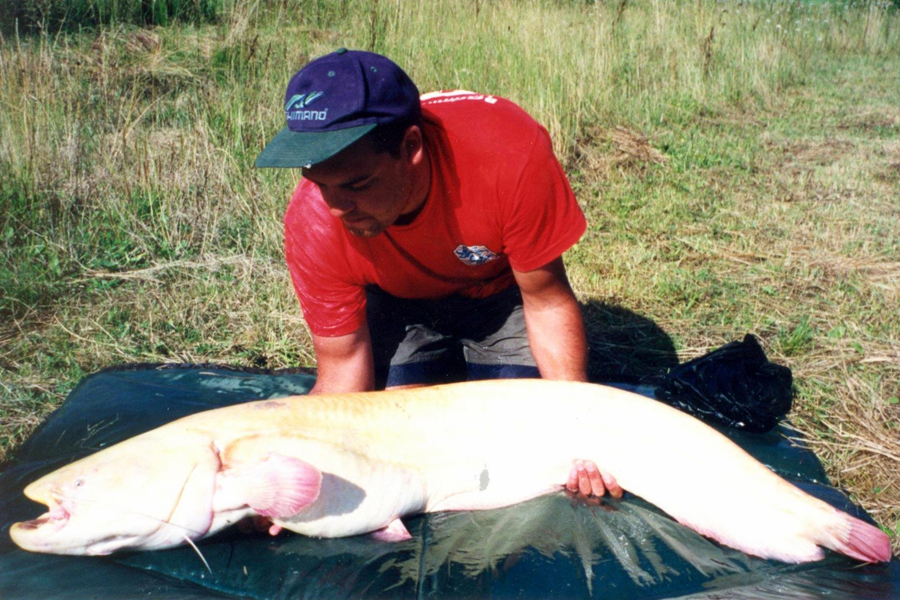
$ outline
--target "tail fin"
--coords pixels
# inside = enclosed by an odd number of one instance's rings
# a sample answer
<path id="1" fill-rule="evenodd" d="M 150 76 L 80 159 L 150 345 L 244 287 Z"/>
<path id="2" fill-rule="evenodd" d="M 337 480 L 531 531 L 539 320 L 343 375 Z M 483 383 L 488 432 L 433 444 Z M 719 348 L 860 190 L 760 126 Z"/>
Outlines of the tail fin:
<path id="1" fill-rule="evenodd" d="M 681 523 L 718 542 L 746 553 L 768 559 L 774 559 L 790 563 L 801 563 L 820 560 L 825 557 L 821 546 L 861 561 L 873 563 L 891 561 L 892 551 L 889 536 L 878 528 L 820 501 L 808 502 L 792 511 L 785 511 L 774 505 L 767 507 L 773 510 L 753 513 L 752 517 L 744 521 L 736 521 L 729 518 L 715 523 L 704 517 L 701 525 L 682 518 L 676 519 Z"/>
<path id="2" fill-rule="evenodd" d="M 828 533 L 828 539 L 819 543 L 837 552 L 865 562 L 886 562 L 891 560 L 892 552 L 889 536 L 878 528 L 837 510 L 835 525 Z"/>

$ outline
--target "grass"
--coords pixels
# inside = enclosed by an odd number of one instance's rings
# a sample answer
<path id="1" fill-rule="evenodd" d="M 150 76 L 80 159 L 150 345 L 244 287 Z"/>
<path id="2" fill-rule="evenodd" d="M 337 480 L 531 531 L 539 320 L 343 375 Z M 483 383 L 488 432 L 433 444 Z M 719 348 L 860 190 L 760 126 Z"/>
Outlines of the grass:
<path id="1" fill-rule="evenodd" d="M 310 58 L 343 46 L 383 51 L 407 69 L 423 91 L 460 87 L 506 96 L 521 104 L 547 126 L 590 223 L 583 241 L 566 256 L 572 282 L 585 307 L 595 377 L 639 377 L 655 374 L 751 332 L 759 337 L 771 359 L 792 368 L 798 390 L 792 419 L 822 458 L 833 481 L 853 494 L 900 546 L 900 400 L 900 202 L 900 14 L 888 4 L 719 1 L 616 3 L 487 0 L 282 2 L 202 3 L 210 13 L 153 26 L 142 17 L 53 31 L 51 19 L 32 33 L 4 34 L 0 49 L 0 309 L 0 462 L 6 458 L 82 377 L 102 367 L 125 362 L 215 362 L 263 367 L 314 366 L 313 350 L 282 260 L 280 219 L 298 173 L 253 170 L 258 150 L 281 127 L 280 99 L 289 76 Z"/>

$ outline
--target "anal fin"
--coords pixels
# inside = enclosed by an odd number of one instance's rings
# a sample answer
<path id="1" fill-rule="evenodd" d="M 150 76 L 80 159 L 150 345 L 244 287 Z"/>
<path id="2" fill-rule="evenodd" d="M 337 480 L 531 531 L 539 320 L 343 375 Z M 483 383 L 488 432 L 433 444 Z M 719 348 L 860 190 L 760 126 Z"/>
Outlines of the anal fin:
<path id="1" fill-rule="evenodd" d="M 412 539 L 411 535 L 399 518 L 392 520 L 385 528 L 374 531 L 371 535 L 373 539 L 385 542 L 397 542 Z"/>

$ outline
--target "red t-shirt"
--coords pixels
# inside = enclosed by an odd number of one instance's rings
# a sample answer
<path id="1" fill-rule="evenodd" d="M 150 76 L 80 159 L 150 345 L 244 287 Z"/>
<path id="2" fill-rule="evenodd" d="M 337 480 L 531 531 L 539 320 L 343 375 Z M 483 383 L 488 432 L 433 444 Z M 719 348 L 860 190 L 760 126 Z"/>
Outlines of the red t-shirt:
<path id="1" fill-rule="evenodd" d="M 285 250 L 288 267 L 308 325 L 314 334 L 328 337 L 350 334 L 366 323 L 364 285 L 375 284 L 391 295 L 404 298 L 438 298 L 456 294 L 475 298 L 491 296 L 513 283 L 512 269 L 529 271 L 549 263 L 578 241 L 586 227 L 585 220 L 552 147 L 548 132 L 513 102 L 492 96 L 459 91 L 427 94 L 422 97 L 424 137 L 432 172 L 430 193 L 420 214 L 408 225 L 389 227 L 386 233 L 372 238 L 358 238 L 347 231 L 340 220 L 330 215 L 316 185 L 302 178 L 294 193 L 285 216 Z"/>

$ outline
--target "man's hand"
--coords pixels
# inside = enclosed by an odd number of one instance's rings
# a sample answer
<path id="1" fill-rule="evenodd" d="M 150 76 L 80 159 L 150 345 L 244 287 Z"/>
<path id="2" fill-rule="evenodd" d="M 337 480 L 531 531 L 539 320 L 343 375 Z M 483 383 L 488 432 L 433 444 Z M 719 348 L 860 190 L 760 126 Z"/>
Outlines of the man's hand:
<path id="1" fill-rule="evenodd" d="M 591 461 L 576 460 L 570 472 L 566 486 L 566 490 L 577 497 L 586 499 L 603 497 L 607 492 L 614 498 L 622 498 L 624 491 L 612 476 L 606 473 L 601 473 L 595 463 Z"/>

